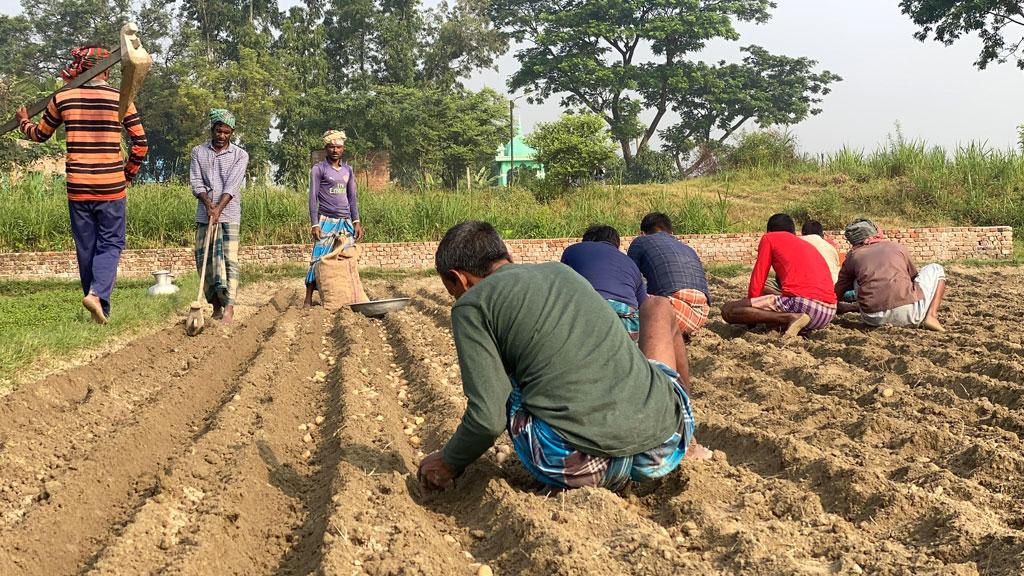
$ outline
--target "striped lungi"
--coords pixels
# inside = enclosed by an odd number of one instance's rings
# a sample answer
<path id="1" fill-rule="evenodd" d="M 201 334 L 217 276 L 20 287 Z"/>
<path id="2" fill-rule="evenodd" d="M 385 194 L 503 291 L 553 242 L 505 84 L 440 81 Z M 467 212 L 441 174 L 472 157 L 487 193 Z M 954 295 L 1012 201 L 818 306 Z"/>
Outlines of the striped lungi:
<path id="1" fill-rule="evenodd" d="M 677 322 L 681 332 L 685 335 L 690 336 L 703 327 L 707 320 L 710 309 L 706 295 L 702 291 L 691 289 L 682 289 L 668 296 L 669 301 L 675 310 Z"/>
<path id="2" fill-rule="evenodd" d="M 638 341 L 640 326 L 640 317 L 638 309 L 620 301 L 612 299 L 606 299 L 607 302 L 616 313 L 630 337 L 634 342 Z"/>
<path id="3" fill-rule="evenodd" d="M 197 223 L 195 257 L 197 271 L 201 274 L 205 252 L 210 249 L 204 285 L 204 295 L 208 303 L 226 306 L 235 304 L 239 280 L 239 266 L 240 224 L 236 222 L 218 222 L 219 230 L 214 232 L 212 247 L 206 247 L 206 236 L 208 229 L 208 223 Z"/>
<path id="4" fill-rule="evenodd" d="M 751 307 L 785 313 L 807 314 L 812 321 L 802 330 L 801 334 L 824 328 L 832 321 L 836 314 L 837 305 L 801 297 L 789 296 L 767 295 L 751 299 Z"/>
<path id="5" fill-rule="evenodd" d="M 313 245 L 312 256 L 306 278 L 306 285 L 315 285 L 316 281 L 315 270 L 322 256 L 333 250 L 338 235 L 346 234 L 354 237 L 355 232 L 352 220 L 344 218 L 332 218 L 319 215 L 319 225 L 322 238 Z"/>
<path id="6" fill-rule="evenodd" d="M 567 442 L 546 423 L 523 408 L 520 388 L 513 381 L 513 391 L 507 404 L 509 417 L 508 430 L 518 457 L 530 473 L 543 484 L 563 489 L 590 486 L 616 490 L 624 487 L 629 480 L 644 482 L 665 476 L 677 467 L 683 458 L 693 437 L 695 424 L 690 401 L 679 379 L 679 374 L 660 362 L 648 360 L 668 376 L 679 400 L 683 416 L 676 432 L 662 444 L 639 454 L 622 457 L 606 457 L 587 454 L 578 450 Z M 622 422 L 621 426 L 629 426 L 629 422 Z"/>

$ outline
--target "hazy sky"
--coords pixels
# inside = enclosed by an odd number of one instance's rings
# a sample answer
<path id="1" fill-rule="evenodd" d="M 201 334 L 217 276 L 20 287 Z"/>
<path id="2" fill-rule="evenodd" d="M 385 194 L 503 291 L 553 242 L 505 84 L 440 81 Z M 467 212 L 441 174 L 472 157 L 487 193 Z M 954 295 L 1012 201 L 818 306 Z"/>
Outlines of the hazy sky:
<path id="1" fill-rule="evenodd" d="M 741 25 L 741 40 L 737 43 L 716 43 L 703 56 L 708 59 L 737 59 L 739 45 L 760 44 L 774 53 L 815 58 L 821 66 L 844 77 L 822 103 L 823 113 L 793 128 L 804 150 L 813 152 L 834 150 L 845 144 L 871 149 L 883 142 L 899 121 L 906 136 L 923 138 L 932 143 L 950 146 L 970 140 L 982 140 L 997 148 L 1016 145 L 1016 126 L 1024 122 L 1024 73 L 1010 64 L 991 66 L 983 72 L 973 67 L 980 43 L 969 38 L 949 48 L 932 41 L 921 43 L 911 37 L 915 29 L 899 10 L 897 0 L 779 0 L 773 19 L 761 26 Z M 500 91 L 507 91 L 505 80 L 519 66 L 511 53 L 500 59 L 497 71 L 483 71 L 468 81 L 471 87 L 490 86 Z M 535 122 L 556 119 L 560 113 L 557 98 L 536 107 L 519 102 L 527 131 Z M 15 13 L 21 11 L 17 0 L 0 0 L 0 12 Z M 298 3 L 293 0 L 279 0 L 283 7 Z M 667 126 L 671 118 L 664 119 L 661 127 Z"/>

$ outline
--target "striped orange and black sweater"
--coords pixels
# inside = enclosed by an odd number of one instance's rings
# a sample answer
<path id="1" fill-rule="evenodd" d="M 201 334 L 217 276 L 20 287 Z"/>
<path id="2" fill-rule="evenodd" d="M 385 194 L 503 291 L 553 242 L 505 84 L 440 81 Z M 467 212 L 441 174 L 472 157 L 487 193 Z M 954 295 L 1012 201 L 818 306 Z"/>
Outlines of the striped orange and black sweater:
<path id="1" fill-rule="evenodd" d="M 43 142 L 49 139 L 60 124 L 65 124 L 67 141 L 66 176 L 68 198 L 73 201 L 114 200 L 125 198 L 126 184 L 137 175 L 148 149 L 147 139 L 138 113 L 133 103 L 129 107 L 123 122 L 118 120 L 119 90 L 104 84 L 81 86 L 57 93 L 50 101 L 38 125 L 26 121 L 21 131 L 33 141 Z M 122 125 L 131 139 L 131 147 L 127 162 L 123 159 L 121 151 L 121 135 Z"/>

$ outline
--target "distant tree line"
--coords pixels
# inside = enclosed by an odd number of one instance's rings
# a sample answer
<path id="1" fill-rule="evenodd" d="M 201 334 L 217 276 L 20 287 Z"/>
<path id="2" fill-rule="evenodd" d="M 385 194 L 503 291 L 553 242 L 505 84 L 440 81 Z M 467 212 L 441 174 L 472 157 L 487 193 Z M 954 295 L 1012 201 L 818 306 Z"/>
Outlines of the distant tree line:
<path id="1" fill-rule="evenodd" d="M 463 82 L 476 71 L 492 66 L 513 40 L 523 42 L 515 54 L 521 65 L 508 86 L 540 102 L 557 95 L 567 112 L 590 112 L 602 121 L 628 172 L 638 179 L 664 179 L 666 172 L 685 175 L 704 149 L 721 144 L 747 125 L 791 125 L 819 112 L 819 102 L 839 78 L 809 58 L 775 55 L 758 46 L 746 46 L 741 62 L 707 64 L 694 57 L 712 39 L 738 40 L 735 22 L 769 20 L 771 0 L 599 0 L 591 2 L 560 0 L 447 0 L 428 8 L 419 0 L 308 0 L 283 12 L 274 0 L 22 0 L 23 15 L 0 17 L 0 104 L 5 112 L 60 85 L 54 80 L 73 46 L 95 42 L 113 44 L 124 21 L 138 21 L 144 43 L 157 61 L 138 99 L 152 148 L 143 176 L 161 181 L 186 174 L 189 148 L 207 138 L 205 111 L 212 107 L 229 107 L 238 117 L 237 137 L 250 154 L 250 177 L 302 187 L 307 179 L 311 151 L 320 147 L 320 136 L 326 128 L 343 127 L 350 137 L 348 151 L 357 161 L 371 150 L 388 151 L 393 175 L 404 182 L 432 179 L 448 185 L 489 163 L 509 130 L 506 97 L 493 89 L 469 90 Z M 9 162 L 30 154 L 7 137 L 0 158 Z M 666 127 L 662 121 L 671 110 L 680 120 Z M 661 153 L 650 148 L 656 134 L 664 144 Z M 580 170 L 575 166 L 552 173 L 560 177 Z"/>

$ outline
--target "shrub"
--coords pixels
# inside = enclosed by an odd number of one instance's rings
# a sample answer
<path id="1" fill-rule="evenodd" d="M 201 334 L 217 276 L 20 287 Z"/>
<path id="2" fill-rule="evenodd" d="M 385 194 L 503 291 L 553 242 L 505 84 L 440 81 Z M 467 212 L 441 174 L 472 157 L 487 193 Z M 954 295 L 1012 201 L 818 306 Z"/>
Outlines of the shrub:
<path id="1" fill-rule="evenodd" d="M 794 167 L 800 160 L 796 138 L 789 131 L 765 130 L 744 133 L 738 138 L 736 143 L 725 148 L 723 160 L 725 167 L 735 169 L 769 169 L 778 170 Z"/>
<path id="2" fill-rule="evenodd" d="M 614 157 L 614 146 L 606 130 L 604 120 L 595 114 L 569 114 L 554 122 L 539 124 L 533 132 L 525 138 L 526 143 L 537 151 L 536 160 L 545 166 L 545 179 L 551 181 L 546 185 L 565 188 L 577 186 L 589 181 L 597 169 L 611 162 Z"/>
<path id="3" fill-rule="evenodd" d="M 633 160 L 632 164 L 625 172 L 625 182 L 633 184 L 658 183 L 664 183 L 673 181 L 679 178 L 678 171 L 673 156 L 668 153 L 650 150 L 645 148 L 637 153 Z"/>

